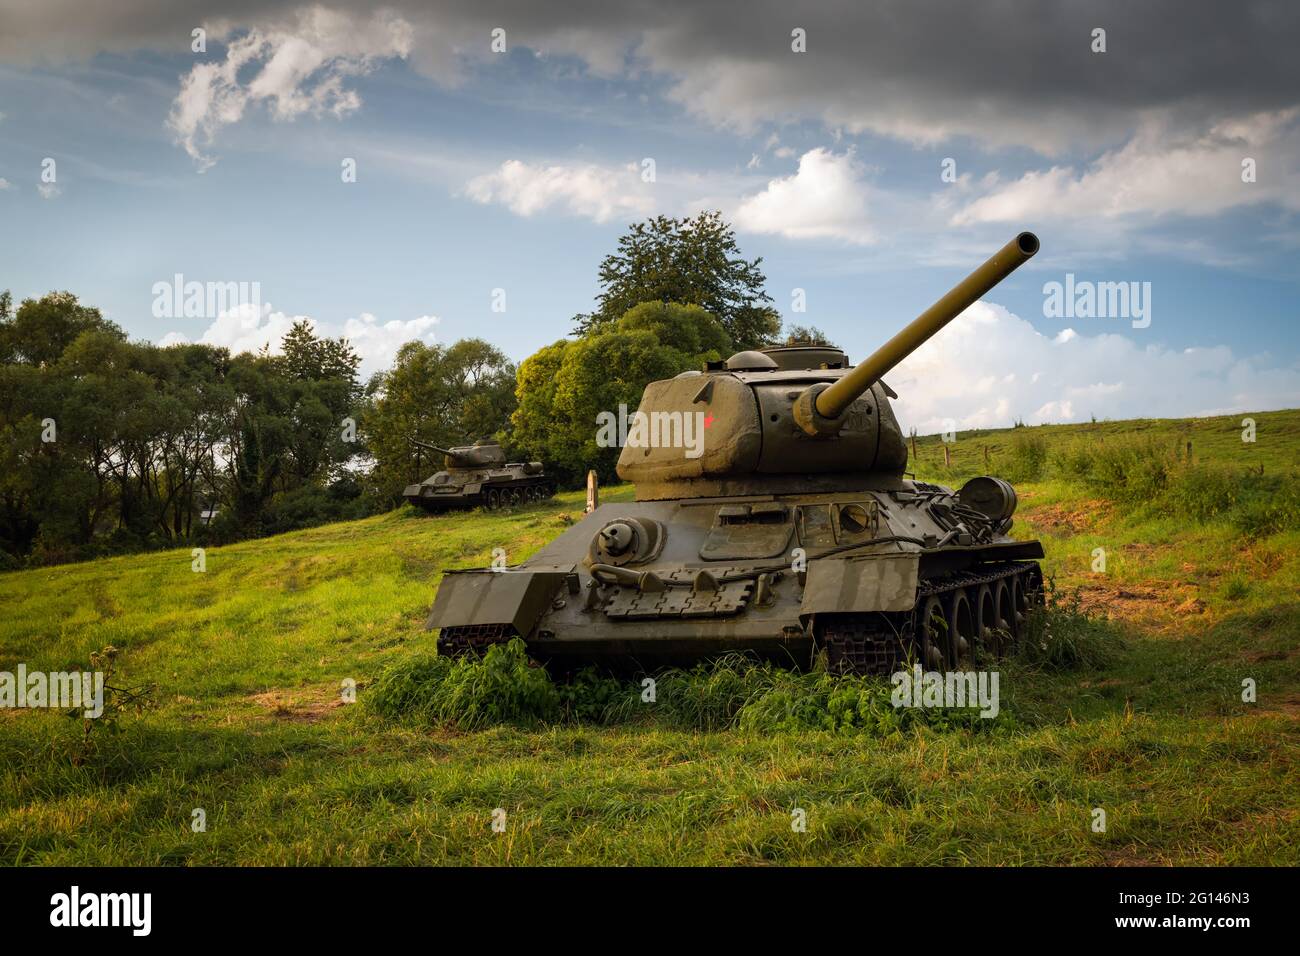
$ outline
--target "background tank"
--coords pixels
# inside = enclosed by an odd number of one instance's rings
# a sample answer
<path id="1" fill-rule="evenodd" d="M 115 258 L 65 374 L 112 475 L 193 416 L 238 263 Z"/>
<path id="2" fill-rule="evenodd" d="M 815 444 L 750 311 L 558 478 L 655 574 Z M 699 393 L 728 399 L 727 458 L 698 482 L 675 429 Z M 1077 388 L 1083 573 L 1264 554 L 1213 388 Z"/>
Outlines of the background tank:
<path id="1" fill-rule="evenodd" d="M 835 347 L 786 348 L 747 352 L 647 386 L 618 463 L 619 476 L 635 483 L 636 502 L 603 505 L 522 564 L 508 569 L 448 571 L 438 591 L 427 627 L 439 629 L 439 652 L 459 655 L 519 635 L 538 659 L 559 661 L 630 660 L 646 665 L 744 650 L 806 664 L 822 651 L 834 671 L 889 672 L 908 659 L 932 668 L 965 668 L 977 652 L 998 653 L 1017 637 L 1031 603 L 1041 594 L 1041 544 L 1008 537 L 1017 498 L 1009 483 L 994 477 L 976 477 L 957 490 L 906 478 L 907 450 L 883 375 L 1038 250 L 1037 237 L 1024 232 L 856 367 Z"/>
<path id="2" fill-rule="evenodd" d="M 412 444 L 444 456 L 444 468 L 420 483 L 408 485 L 402 496 L 411 503 L 430 511 L 481 506 L 491 509 L 524 504 L 549 498 L 554 494 L 555 484 L 544 475 L 541 462 L 508 463 L 499 444 L 491 439 L 481 439 L 473 445 L 444 448 L 411 438 Z"/>

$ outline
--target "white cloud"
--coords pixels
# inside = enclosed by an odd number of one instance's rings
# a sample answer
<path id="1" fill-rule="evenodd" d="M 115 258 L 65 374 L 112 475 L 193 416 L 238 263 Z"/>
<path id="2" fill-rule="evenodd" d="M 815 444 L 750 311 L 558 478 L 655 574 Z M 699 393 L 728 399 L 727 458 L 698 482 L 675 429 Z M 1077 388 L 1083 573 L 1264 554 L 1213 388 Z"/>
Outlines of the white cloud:
<path id="1" fill-rule="evenodd" d="M 1121 148 L 1105 153 L 1084 172 L 1061 166 L 1031 171 L 1006 185 L 993 181 L 990 190 L 952 215 L 952 224 L 1028 221 L 1046 211 L 1055 217 L 1070 219 L 1119 219 L 1132 216 L 1213 215 L 1234 207 L 1269 201 L 1300 210 L 1300 192 L 1294 185 L 1300 170 L 1300 130 L 1295 122 L 1300 111 L 1294 109 L 1217 123 L 1207 131 L 1191 136 L 1174 136 L 1162 124 L 1148 122 Z M 1242 163 L 1246 158 L 1255 159 L 1257 182 L 1242 182 Z"/>
<path id="2" fill-rule="evenodd" d="M 473 178 L 466 184 L 465 193 L 478 203 L 501 203 L 518 215 L 527 217 L 552 208 L 602 223 L 615 218 L 638 218 L 649 214 L 655 206 L 648 185 L 641 180 L 640 167 L 635 163 L 614 167 L 591 164 L 551 165 L 535 165 L 513 159 L 502 163 L 497 170 Z"/>
<path id="3" fill-rule="evenodd" d="M 0 191 L 7 190 L 13 188 L 11 183 L 6 179 L 0 176 Z"/>
<path id="4" fill-rule="evenodd" d="M 184 78 L 167 121 L 179 142 L 204 171 L 216 161 L 202 151 L 222 127 L 239 121 L 250 103 L 265 102 L 275 120 L 292 120 L 303 115 L 341 117 L 361 107 L 360 95 L 344 86 L 344 79 L 369 72 L 382 59 L 406 57 L 411 51 L 413 31 L 408 22 L 385 11 L 364 17 L 314 6 L 300 12 L 293 27 L 254 28 L 228 42 L 225 60 L 195 64 Z M 247 74 L 252 67 L 258 68 L 250 78 Z"/>
<path id="5" fill-rule="evenodd" d="M 418 340 L 430 345 L 435 344 L 434 328 L 440 320 L 436 316 L 426 315 L 408 321 L 392 320 L 381 324 L 371 313 L 362 313 L 359 318 L 350 318 L 344 324 L 342 332 L 362 359 L 363 376 L 390 367 L 399 348 L 409 341 Z"/>
<path id="6" fill-rule="evenodd" d="M 894 404 L 904 429 L 915 427 L 921 435 L 940 432 L 950 418 L 962 429 L 1010 426 L 1017 418 L 1031 424 L 1111 418 L 1199 416 L 1300 406 L 1300 365 L 1279 368 L 1265 357 L 1238 357 L 1227 347 L 1170 349 L 1106 331 L 1090 335 L 1067 329 L 1054 336 L 1041 334 L 1028 322 L 994 304 L 979 301 L 885 377 L 901 397 Z"/>
<path id="7" fill-rule="evenodd" d="M 50 183 L 43 183 L 38 186 L 38 192 L 42 199 L 53 199 L 61 195 L 61 190 L 56 184 Z"/>
<path id="8" fill-rule="evenodd" d="M 228 348 L 232 353 L 257 352 L 266 347 L 274 354 L 280 354 L 280 341 L 296 321 L 306 321 L 315 329 L 317 324 L 307 316 L 289 316 L 282 312 L 272 312 L 269 304 L 260 307 L 251 303 L 244 303 L 222 312 L 198 338 L 197 343 Z M 188 343 L 190 339 L 182 333 L 173 331 L 166 334 L 158 343 L 163 346 Z"/>
<path id="9" fill-rule="evenodd" d="M 795 239 L 830 238 L 861 244 L 874 242 L 874 234 L 868 222 L 867 206 L 868 188 L 861 165 L 855 159 L 852 150 L 837 155 L 823 147 L 806 152 L 800 159 L 797 172 L 789 176 L 771 180 L 763 191 L 742 200 L 735 210 L 734 221 L 737 228 L 758 233 L 776 234 Z"/>
<path id="10" fill-rule="evenodd" d="M 256 353 L 267 347 L 272 355 L 281 354 L 280 341 L 296 322 L 306 321 L 318 337 L 346 337 L 361 359 L 362 378 L 390 366 L 399 348 L 408 341 L 419 340 L 431 345 L 436 342 L 433 330 L 440 320 L 428 314 L 408 321 L 391 321 L 382 323 L 371 313 L 362 313 L 360 317 L 348 319 L 340 330 L 327 327 L 306 316 L 273 311 L 269 305 L 243 304 L 220 314 L 198 339 L 197 343 L 228 348 L 232 353 L 249 352 Z M 190 339 L 182 333 L 173 331 L 164 335 L 157 343 L 162 347 L 190 343 Z"/>

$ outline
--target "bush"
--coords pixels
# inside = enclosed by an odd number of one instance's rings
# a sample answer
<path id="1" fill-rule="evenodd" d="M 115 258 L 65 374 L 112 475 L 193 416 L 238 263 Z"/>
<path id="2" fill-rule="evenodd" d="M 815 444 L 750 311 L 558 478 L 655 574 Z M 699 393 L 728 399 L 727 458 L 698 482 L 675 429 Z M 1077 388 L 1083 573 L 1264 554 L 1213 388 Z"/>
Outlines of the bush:
<path id="1" fill-rule="evenodd" d="M 1230 511 L 1237 504 L 1243 482 L 1224 470 L 1199 466 L 1175 473 L 1169 484 L 1168 497 L 1182 512 L 1195 519 L 1204 521 Z"/>
<path id="2" fill-rule="evenodd" d="M 1034 435 L 1022 434 L 1014 438 L 1011 448 L 1011 464 L 1005 468 L 1006 479 L 1013 482 L 1036 481 L 1042 479 L 1048 458 L 1047 443 L 1043 437 Z"/>
<path id="3" fill-rule="evenodd" d="M 1171 468 L 1171 456 L 1153 440 L 1104 443 L 1093 447 L 1093 460 L 1089 475 L 1090 482 L 1118 500 L 1129 502 L 1154 499 L 1167 487 Z"/>
<path id="4" fill-rule="evenodd" d="M 1281 532 L 1300 530 L 1300 479 L 1292 475 L 1268 487 L 1252 488 L 1233 515 L 1233 523 L 1242 533 L 1254 537 L 1264 537 Z"/>

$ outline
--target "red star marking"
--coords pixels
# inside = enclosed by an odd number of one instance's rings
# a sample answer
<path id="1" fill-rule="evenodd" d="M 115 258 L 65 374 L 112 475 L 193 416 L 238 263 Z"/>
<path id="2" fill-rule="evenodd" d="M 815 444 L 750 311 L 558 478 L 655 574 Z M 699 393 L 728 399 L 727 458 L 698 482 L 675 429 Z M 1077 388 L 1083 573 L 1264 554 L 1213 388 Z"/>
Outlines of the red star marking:
<path id="1" fill-rule="evenodd" d="M 711 413 L 706 416 L 703 422 L 705 428 L 710 426 L 714 419 Z"/>

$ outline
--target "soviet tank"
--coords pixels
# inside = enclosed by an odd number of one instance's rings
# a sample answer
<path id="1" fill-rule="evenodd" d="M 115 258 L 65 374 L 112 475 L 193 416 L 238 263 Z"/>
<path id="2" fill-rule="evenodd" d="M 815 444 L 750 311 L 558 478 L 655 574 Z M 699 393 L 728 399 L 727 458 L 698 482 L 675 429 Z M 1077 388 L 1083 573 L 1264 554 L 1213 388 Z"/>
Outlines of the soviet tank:
<path id="1" fill-rule="evenodd" d="M 826 346 L 749 351 L 647 386 L 617 464 L 618 475 L 635 484 L 635 503 L 605 503 L 517 567 L 447 571 L 426 624 L 438 631 L 439 653 L 461 656 L 519 636 L 535 659 L 571 664 L 632 661 L 645 668 L 741 651 L 805 665 L 823 655 L 834 672 L 885 673 L 910 660 L 934 669 L 962 669 L 978 652 L 1001 654 L 1020 633 L 1031 606 L 1041 596 L 1041 543 L 1009 536 L 1018 499 L 1010 484 L 994 476 L 977 476 L 956 490 L 910 477 L 906 441 L 890 404 L 895 395 L 883 375 L 1039 250 L 1036 236 L 1023 232 L 865 360 L 852 367 L 842 350 Z"/>
<path id="2" fill-rule="evenodd" d="M 499 443 L 490 439 L 481 439 L 472 445 L 445 448 L 411 438 L 413 445 L 444 456 L 444 468 L 423 481 L 406 487 L 402 496 L 410 503 L 432 512 L 481 506 L 491 510 L 549 499 L 555 492 L 555 483 L 545 476 L 542 462 L 509 463 Z"/>

